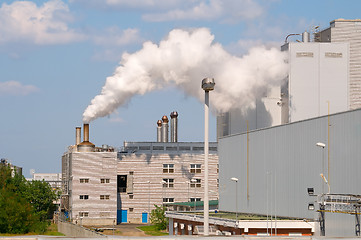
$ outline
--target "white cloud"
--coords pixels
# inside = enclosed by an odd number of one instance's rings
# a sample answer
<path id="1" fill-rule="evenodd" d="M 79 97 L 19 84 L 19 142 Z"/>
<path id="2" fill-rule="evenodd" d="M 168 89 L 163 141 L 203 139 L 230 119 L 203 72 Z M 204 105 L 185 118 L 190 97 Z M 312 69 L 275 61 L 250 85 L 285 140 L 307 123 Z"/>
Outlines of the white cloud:
<path id="1" fill-rule="evenodd" d="M 133 29 L 129 28 L 129 29 L 122 30 L 117 27 L 110 27 L 106 29 L 105 29 L 104 33 L 99 34 L 99 33 L 93 38 L 96 45 L 102 45 L 107 46 L 111 45 L 118 46 L 122 46 L 135 43 L 139 43 L 141 40 L 140 38 L 138 29 Z"/>
<path id="2" fill-rule="evenodd" d="M 197 4 L 189 8 L 180 8 L 163 13 L 158 13 L 146 14 L 142 17 L 146 20 L 151 21 L 158 21 L 181 20 L 210 20 L 219 19 L 224 22 L 237 22 L 241 20 L 249 20 L 254 19 L 260 16 L 264 11 L 261 5 L 260 5 L 254 0 L 213 0 L 207 1 L 203 0 L 201 1 L 197 1 Z"/>
<path id="3" fill-rule="evenodd" d="M 117 9 L 125 11 L 128 9 L 138 9 L 144 11 L 143 19 L 147 21 L 157 21 L 155 22 L 182 20 L 219 20 L 223 22 L 237 22 L 243 20 L 248 20 L 257 18 L 264 12 L 264 8 L 258 2 L 259 0 L 186 0 L 188 1 L 180 0 L 108 0 L 104 1 L 94 0 L 70 0 L 71 3 L 77 3 L 92 7 L 110 9 L 112 10 Z"/>
<path id="4" fill-rule="evenodd" d="M 8 81 L 6 82 L 0 82 L 0 96 L 8 95 L 17 96 L 24 96 L 40 90 L 36 87 L 32 85 L 23 85 L 19 82 L 15 81 Z"/>
<path id="5" fill-rule="evenodd" d="M 37 44 L 54 44 L 65 43 L 82 40 L 84 36 L 75 32 L 75 30 L 69 28 L 68 24 L 71 20 L 68 7 L 65 3 L 60 0 L 51 0 L 38 7 L 35 3 L 28 1 L 16 1 L 11 4 L 2 3 L 0 10 L 0 43 L 3 43 L 17 41 L 25 41 Z"/>

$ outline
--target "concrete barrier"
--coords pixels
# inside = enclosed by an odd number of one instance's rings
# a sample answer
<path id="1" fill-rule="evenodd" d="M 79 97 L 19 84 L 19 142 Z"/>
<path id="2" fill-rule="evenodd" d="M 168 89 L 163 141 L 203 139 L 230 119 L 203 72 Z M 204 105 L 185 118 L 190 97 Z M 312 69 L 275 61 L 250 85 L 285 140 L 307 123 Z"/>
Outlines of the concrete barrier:
<path id="1" fill-rule="evenodd" d="M 100 238 L 106 238 L 107 236 L 105 235 L 94 231 L 75 224 L 68 222 L 58 221 L 58 232 L 60 232 L 64 234 L 68 237 L 88 237 L 93 238 L 91 237 Z"/>

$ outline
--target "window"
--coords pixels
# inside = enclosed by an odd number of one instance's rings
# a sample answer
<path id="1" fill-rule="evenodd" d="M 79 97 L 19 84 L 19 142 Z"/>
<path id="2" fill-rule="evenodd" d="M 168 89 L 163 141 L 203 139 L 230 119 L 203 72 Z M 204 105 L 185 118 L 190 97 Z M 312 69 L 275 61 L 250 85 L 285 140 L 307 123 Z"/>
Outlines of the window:
<path id="1" fill-rule="evenodd" d="M 89 183 L 89 179 L 87 178 L 80 178 L 80 183 Z"/>
<path id="2" fill-rule="evenodd" d="M 163 198 L 163 202 L 166 203 L 174 202 L 174 198 Z"/>
<path id="3" fill-rule="evenodd" d="M 85 200 L 89 199 L 89 195 L 80 195 L 79 198 Z"/>
<path id="4" fill-rule="evenodd" d="M 173 188 L 174 186 L 174 179 L 163 179 L 162 184 L 163 182 L 163 188 Z"/>
<path id="5" fill-rule="evenodd" d="M 201 201 L 201 198 L 190 198 L 191 203 L 192 202 L 196 202 L 194 201 L 198 202 Z"/>
<path id="6" fill-rule="evenodd" d="M 191 185 L 189 186 L 194 188 L 195 187 L 200 188 L 201 186 L 201 179 L 192 179 L 190 184 Z"/>
<path id="7" fill-rule="evenodd" d="M 219 164 L 217 164 L 217 173 L 219 173 Z"/>
<path id="8" fill-rule="evenodd" d="M 110 179 L 108 178 L 102 178 L 101 181 L 101 183 L 110 183 Z"/>
<path id="9" fill-rule="evenodd" d="M 129 212 L 133 212 L 134 210 L 134 208 L 129 208 Z"/>
<path id="10" fill-rule="evenodd" d="M 129 195 L 129 199 L 133 199 L 134 197 L 134 195 Z"/>
<path id="11" fill-rule="evenodd" d="M 89 213 L 87 212 L 79 212 L 79 216 L 82 217 L 88 217 L 89 215 Z"/>
<path id="12" fill-rule="evenodd" d="M 163 164 L 163 173 L 174 173 L 174 164 Z"/>
<path id="13" fill-rule="evenodd" d="M 100 195 L 100 200 L 109 200 L 110 199 L 110 195 Z"/>
<path id="14" fill-rule="evenodd" d="M 130 175 L 134 175 L 134 171 L 130 171 L 129 174 Z"/>
<path id="15" fill-rule="evenodd" d="M 193 173 L 201 173 L 201 164 L 191 164 L 190 167 L 190 172 Z"/>

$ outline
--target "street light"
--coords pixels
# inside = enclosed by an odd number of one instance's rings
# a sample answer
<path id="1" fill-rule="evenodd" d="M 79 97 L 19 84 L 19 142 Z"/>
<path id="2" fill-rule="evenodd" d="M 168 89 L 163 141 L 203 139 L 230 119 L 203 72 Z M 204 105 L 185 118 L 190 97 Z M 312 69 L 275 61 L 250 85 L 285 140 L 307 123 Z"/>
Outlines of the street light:
<path id="1" fill-rule="evenodd" d="M 209 210 L 208 189 L 208 155 L 209 149 L 208 136 L 209 126 L 208 128 L 209 122 L 208 124 L 209 118 L 209 91 L 210 91 L 214 90 L 215 82 L 213 78 L 204 78 L 202 81 L 201 87 L 205 92 L 205 109 L 204 114 L 205 112 L 204 135 L 204 152 L 205 158 L 204 163 L 205 167 L 204 176 L 204 185 L 205 183 L 204 190 L 204 236 L 208 236 L 209 234 Z"/>
<path id="2" fill-rule="evenodd" d="M 318 147 L 322 148 L 322 173 L 321 173 L 323 177 L 324 171 L 325 173 L 324 158 L 324 151 L 326 144 L 325 144 L 321 142 L 317 142 L 316 145 Z M 324 185 L 322 182 L 322 194 L 324 194 Z"/>
<path id="3" fill-rule="evenodd" d="M 149 218 L 150 220 L 150 181 L 147 181 L 148 185 L 148 225 L 150 223 Z"/>
<path id="4" fill-rule="evenodd" d="M 164 203 L 164 186 L 167 182 L 163 180 L 161 181 L 162 187 L 162 206 Z"/>
<path id="5" fill-rule="evenodd" d="M 238 201 L 237 196 L 238 198 L 237 189 L 238 178 L 233 177 L 230 179 L 236 183 L 235 186 L 236 184 L 236 192 L 235 190 L 236 196 L 236 223 L 238 220 Z"/>
<path id="6" fill-rule="evenodd" d="M 195 192 L 194 203 L 194 211 L 196 211 L 196 184 L 197 180 L 195 179 L 191 179 L 191 182 L 194 183 Z"/>

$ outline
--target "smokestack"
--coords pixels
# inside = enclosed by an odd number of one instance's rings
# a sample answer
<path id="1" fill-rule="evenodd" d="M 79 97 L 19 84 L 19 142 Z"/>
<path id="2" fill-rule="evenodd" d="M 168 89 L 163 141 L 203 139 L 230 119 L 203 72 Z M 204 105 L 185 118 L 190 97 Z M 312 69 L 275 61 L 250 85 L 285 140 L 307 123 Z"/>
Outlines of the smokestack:
<path id="1" fill-rule="evenodd" d="M 83 127 L 83 132 L 84 130 L 83 137 L 84 138 L 83 141 L 85 142 L 89 142 L 89 124 L 84 124 Z"/>
<path id="2" fill-rule="evenodd" d="M 157 142 L 162 142 L 162 122 L 163 121 L 159 120 L 157 122 Z"/>
<path id="3" fill-rule="evenodd" d="M 77 145 L 81 143 L 81 127 L 76 127 L 76 145 Z"/>
<path id="4" fill-rule="evenodd" d="M 94 152 L 95 150 L 95 145 L 93 143 L 89 142 L 89 124 L 84 124 L 83 127 L 83 142 L 79 144 L 78 145 L 77 150 L 78 148 L 78 152 Z"/>
<path id="5" fill-rule="evenodd" d="M 168 142 L 168 120 L 167 116 L 164 115 L 162 118 L 162 142 Z"/>
<path id="6" fill-rule="evenodd" d="M 302 42 L 310 42 L 310 34 L 306 31 L 302 33 Z"/>
<path id="7" fill-rule="evenodd" d="M 176 111 L 172 111 L 170 115 L 171 119 L 171 142 L 178 142 L 178 127 L 177 125 L 178 121 L 177 116 L 178 118 L 178 113 Z"/>

